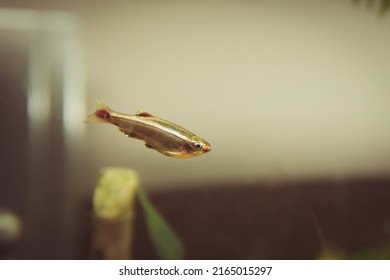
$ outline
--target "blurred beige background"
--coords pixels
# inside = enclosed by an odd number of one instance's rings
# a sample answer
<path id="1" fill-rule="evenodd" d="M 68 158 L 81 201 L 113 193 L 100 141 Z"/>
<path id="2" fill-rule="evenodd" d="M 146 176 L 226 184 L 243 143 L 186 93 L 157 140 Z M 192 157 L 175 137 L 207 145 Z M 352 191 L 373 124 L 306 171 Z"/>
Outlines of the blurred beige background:
<path id="1" fill-rule="evenodd" d="M 130 167 L 140 171 L 143 184 L 149 187 L 190 182 L 242 181 L 249 182 L 259 179 L 284 179 L 293 177 L 369 175 L 386 174 L 390 171 L 390 79 L 390 26 L 389 17 L 379 17 L 375 8 L 367 9 L 364 3 L 355 6 L 351 1 L 101 1 L 1 1 L 0 6 L 26 9 L 55 10 L 75 12 L 81 23 L 85 55 L 86 114 L 92 112 L 100 95 L 112 109 L 131 114 L 140 109 L 180 124 L 208 140 L 213 146 L 213 152 L 198 158 L 183 160 L 171 159 L 145 148 L 142 142 L 125 138 L 111 125 L 84 126 L 87 151 L 80 156 L 87 156 L 89 165 L 95 173 L 100 167 L 110 165 Z"/>
<path id="2" fill-rule="evenodd" d="M 175 183 L 197 180 L 246 180 L 295 176 L 337 176 L 388 172 L 390 168 L 390 52 L 390 27 L 388 18 L 378 18 L 374 11 L 367 11 L 364 6 L 356 7 L 349 1 L 228 1 L 206 2 L 165 3 L 147 2 L 143 4 L 133 2 L 99 10 L 86 20 L 87 65 L 88 71 L 87 80 L 89 86 L 88 107 L 91 112 L 97 95 L 102 96 L 112 108 L 129 113 L 142 109 L 176 122 L 192 130 L 213 144 L 213 152 L 204 156 L 184 161 L 167 158 L 143 148 L 142 144 L 122 137 L 111 126 L 87 127 L 88 140 L 98 161 L 102 164 L 130 166 L 140 171 L 145 184 Z"/>

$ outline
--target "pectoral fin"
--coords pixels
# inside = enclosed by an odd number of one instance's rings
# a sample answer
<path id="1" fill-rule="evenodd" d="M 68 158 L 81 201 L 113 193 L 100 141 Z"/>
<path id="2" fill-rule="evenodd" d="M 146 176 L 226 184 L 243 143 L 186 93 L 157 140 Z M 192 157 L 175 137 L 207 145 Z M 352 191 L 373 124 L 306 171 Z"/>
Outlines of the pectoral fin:
<path id="1" fill-rule="evenodd" d="M 190 154 L 180 152 L 164 151 L 158 151 L 161 153 L 167 156 L 175 158 L 188 158 L 193 156 Z"/>

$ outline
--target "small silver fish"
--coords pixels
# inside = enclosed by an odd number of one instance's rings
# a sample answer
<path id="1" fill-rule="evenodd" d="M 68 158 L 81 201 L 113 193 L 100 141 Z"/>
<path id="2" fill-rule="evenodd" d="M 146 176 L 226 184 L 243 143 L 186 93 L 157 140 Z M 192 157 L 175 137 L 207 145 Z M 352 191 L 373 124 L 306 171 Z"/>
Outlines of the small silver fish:
<path id="1" fill-rule="evenodd" d="M 130 137 L 145 141 L 145 146 L 167 156 L 177 158 L 188 158 L 198 156 L 211 151 L 211 145 L 206 141 L 180 126 L 142 111 L 138 112 L 134 115 L 129 115 L 116 112 L 112 110 L 100 100 L 95 112 L 87 117 L 86 123 L 110 123 L 117 126 L 121 132 Z"/>

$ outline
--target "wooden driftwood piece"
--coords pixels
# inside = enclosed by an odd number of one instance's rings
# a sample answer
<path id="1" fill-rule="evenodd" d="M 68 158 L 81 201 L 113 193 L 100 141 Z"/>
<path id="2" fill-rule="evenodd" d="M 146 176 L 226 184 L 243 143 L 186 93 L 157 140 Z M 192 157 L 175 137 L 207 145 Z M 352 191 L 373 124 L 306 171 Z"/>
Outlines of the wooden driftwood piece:
<path id="1" fill-rule="evenodd" d="M 135 214 L 135 200 L 139 182 L 137 172 L 131 169 L 111 167 L 102 169 L 100 177 L 94 192 L 93 201 L 94 216 L 93 219 L 93 225 L 91 259 L 131 259 L 131 246 L 133 231 L 133 222 Z"/>

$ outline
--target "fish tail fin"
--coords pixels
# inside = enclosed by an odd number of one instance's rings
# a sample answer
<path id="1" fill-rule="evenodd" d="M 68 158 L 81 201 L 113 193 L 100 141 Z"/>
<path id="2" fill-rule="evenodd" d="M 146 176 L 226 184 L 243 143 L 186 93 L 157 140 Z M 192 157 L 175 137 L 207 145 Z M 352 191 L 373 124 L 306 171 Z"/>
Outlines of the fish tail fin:
<path id="1" fill-rule="evenodd" d="M 110 116 L 112 112 L 112 110 L 105 104 L 101 98 L 99 98 L 98 103 L 98 104 L 94 113 L 86 117 L 85 123 L 100 123 L 109 122 Z"/>

